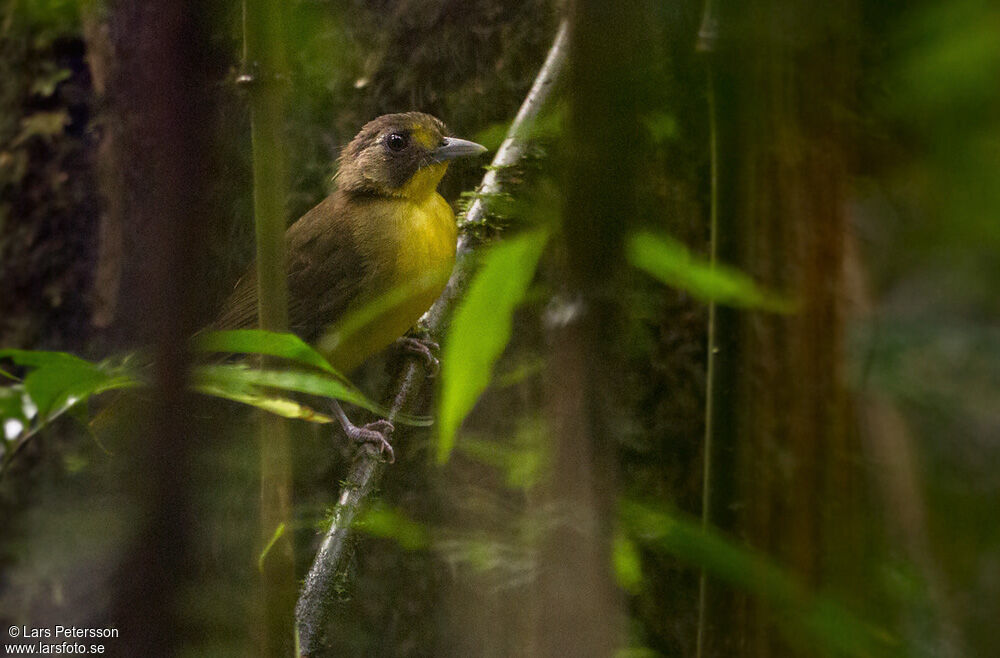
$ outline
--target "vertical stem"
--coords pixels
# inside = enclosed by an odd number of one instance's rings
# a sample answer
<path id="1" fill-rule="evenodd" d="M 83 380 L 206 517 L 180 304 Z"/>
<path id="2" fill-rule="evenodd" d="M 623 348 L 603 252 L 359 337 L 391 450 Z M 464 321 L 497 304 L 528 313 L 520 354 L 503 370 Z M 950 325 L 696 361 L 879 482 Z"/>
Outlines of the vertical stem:
<path id="1" fill-rule="evenodd" d="M 711 522 L 712 490 L 713 416 L 715 409 L 715 391 L 717 340 L 717 306 L 713 301 L 708 308 L 706 382 L 703 456 L 702 529 L 707 530 Z M 710 262 L 713 267 L 717 264 L 718 238 L 718 171 L 717 134 L 714 80 L 711 64 L 707 68 L 707 107 L 709 116 L 710 184 Z M 696 658 L 704 658 L 707 586 L 706 571 L 702 569 L 699 582 L 698 618 L 696 652 Z"/>
<path id="2" fill-rule="evenodd" d="M 736 517 L 731 504 L 736 485 L 736 433 L 738 406 L 737 384 L 741 367 L 739 349 L 741 317 L 737 310 L 712 303 L 709 307 L 707 346 L 703 463 L 702 527 L 714 526 L 734 530 Z M 732 73 L 725 58 L 731 50 L 729 42 L 720 42 L 718 8 L 713 0 L 706 0 L 696 48 L 706 59 L 707 108 L 709 120 L 710 178 L 710 260 L 713 265 L 720 261 L 739 264 L 740 256 L 737 229 L 739 189 L 736 175 L 738 139 L 737 129 L 723 112 L 734 113 L 737 108 Z M 698 619 L 696 646 L 696 658 L 736 654 L 738 643 L 736 629 L 737 604 L 732 590 L 712 581 L 703 570 L 699 582 Z"/>
<path id="3" fill-rule="evenodd" d="M 257 247 L 258 316 L 261 329 L 276 331 L 287 330 L 287 288 L 284 263 L 284 231 L 285 167 L 281 136 L 287 77 L 283 49 L 282 3 L 275 0 L 244 0 L 244 72 L 240 79 L 248 87 L 250 95 L 254 185 L 254 206 Z M 287 425 L 277 416 L 262 413 L 259 428 L 261 463 L 261 522 L 262 546 L 267 545 L 279 530 L 290 526 L 291 508 L 291 460 Z M 292 544 L 286 532 L 272 544 L 262 568 L 262 590 L 264 622 L 260 647 L 263 656 L 288 655 L 294 647 L 293 607 L 295 594 Z"/>

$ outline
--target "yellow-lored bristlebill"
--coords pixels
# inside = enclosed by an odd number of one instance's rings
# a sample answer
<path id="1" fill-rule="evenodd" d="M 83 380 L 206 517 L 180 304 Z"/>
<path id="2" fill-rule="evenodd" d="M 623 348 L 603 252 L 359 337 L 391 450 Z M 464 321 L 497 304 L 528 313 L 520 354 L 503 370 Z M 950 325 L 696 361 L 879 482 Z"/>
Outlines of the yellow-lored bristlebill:
<path id="1" fill-rule="evenodd" d="M 290 226 L 285 235 L 289 329 L 308 342 L 314 343 L 345 314 L 433 271 L 449 273 L 455 258 L 457 230 L 453 211 L 436 189 L 452 159 L 484 153 L 487 149 L 472 142 L 452 137 L 442 121 L 421 112 L 383 115 L 366 124 L 340 154 L 336 191 Z M 324 341 L 326 358 L 345 374 L 407 333 L 441 293 L 447 276 L 438 276 L 427 286 L 343 341 Z M 222 329 L 251 328 L 257 326 L 257 290 L 255 270 L 252 265 L 233 291 L 214 327 Z M 355 432 L 355 440 L 378 440 Z M 345 428 L 351 436 L 351 429 L 365 432 L 347 422 Z M 338 408 L 342 423 L 347 419 Z"/>

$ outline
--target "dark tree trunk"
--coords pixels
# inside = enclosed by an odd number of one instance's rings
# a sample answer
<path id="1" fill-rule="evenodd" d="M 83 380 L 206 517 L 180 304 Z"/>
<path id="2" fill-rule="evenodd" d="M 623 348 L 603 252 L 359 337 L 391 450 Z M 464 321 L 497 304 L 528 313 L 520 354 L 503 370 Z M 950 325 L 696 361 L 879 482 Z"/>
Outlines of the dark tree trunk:
<path id="1" fill-rule="evenodd" d="M 740 3 L 724 3 L 720 13 L 718 50 L 712 56 L 717 114 L 720 261 L 740 265 L 762 283 L 793 298 L 799 307 L 791 316 L 719 309 L 715 330 L 718 337 L 713 422 L 712 522 L 741 536 L 752 547 L 766 551 L 809 588 L 832 590 L 850 600 L 851 585 L 859 583 L 861 561 L 852 559 L 865 548 L 861 511 L 863 477 L 844 378 L 844 244 L 848 229 L 846 204 L 851 141 L 845 118 L 852 110 L 855 61 L 850 38 L 851 8 L 819 9 L 808 3 L 765 0 L 748 7 Z M 800 655 L 782 636 L 780 622 L 760 599 L 709 584 L 703 656 L 769 656 Z"/>
<path id="2" fill-rule="evenodd" d="M 191 492 L 187 481 L 194 452 L 203 440 L 185 384 L 188 369 L 187 340 L 205 314 L 208 301 L 203 283 L 209 239 L 220 213 L 207 202 L 209 182 L 219 178 L 214 159 L 215 98 L 207 77 L 219 69 L 210 51 L 209 17 L 201 2 L 139 3 L 109 2 L 102 17 L 91 17 L 88 27 L 91 65 L 105 101 L 100 171 L 107 210 L 102 219 L 100 263 L 96 283 L 101 304 L 95 320 L 110 327 L 115 342 L 128 346 L 149 345 L 154 358 L 155 398 L 135 412 L 133 424 L 122 423 L 123 463 L 127 463 L 126 502 L 122 511 L 131 515 L 131 538 L 124 547 L 110 613 L 133 655 L 172 655 L 192 638 L 180 596 L 190 593 Z"/>

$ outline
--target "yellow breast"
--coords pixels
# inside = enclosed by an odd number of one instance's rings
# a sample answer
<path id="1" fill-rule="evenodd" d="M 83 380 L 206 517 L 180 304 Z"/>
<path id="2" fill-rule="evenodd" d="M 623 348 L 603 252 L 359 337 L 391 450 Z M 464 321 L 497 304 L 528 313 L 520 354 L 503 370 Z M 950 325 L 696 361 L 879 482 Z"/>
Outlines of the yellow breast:
<path id="1" fill-rule="evenodd" d="M 341 338 L 327 357 L 343 372 L 350 372 L 370 356 L 382 350 L 411 329 L 442 292 L 455 260 L 457 230 L 453 212 L 445 200 L 433 191 L 420 200 L 401 198 L 373 200 L 367 210 L 370 223 L 365 229 L 364 247 L 367 261 L 374 265 L 364 292 L 352 304 L 347 315 L 364 308 L 380 306 L 380 300 L 392 299 L 392 303 Z"/>

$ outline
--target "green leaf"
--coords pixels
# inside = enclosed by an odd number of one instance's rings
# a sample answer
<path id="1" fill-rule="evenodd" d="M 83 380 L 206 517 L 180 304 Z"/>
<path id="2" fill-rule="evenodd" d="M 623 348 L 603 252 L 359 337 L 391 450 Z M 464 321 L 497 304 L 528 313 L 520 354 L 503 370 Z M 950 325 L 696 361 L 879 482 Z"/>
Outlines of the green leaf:
<path id="1" fill-rule="evenodd" d="M 761 288 L 746 274 L 734 268 L 723 265 L 715 265 L 694 255 L 681 243 L 669 237 L 640 230 L 629 237 L 627 245 L 627 257 L 632 264 L 665 284 L 684 290 L 700 300 L 732 306 L 760 308 L 781 313 L 791 313 L 795 306 L 787 299 Z"/>
<path id="2" fill-rule="evenodd" d="M 642 561 L 638 548 L 632 540 L 623 532 L 616 532 L 613 539 L 612 550 L 612 562 L 615 576 L 619 586 L 629 593 L 636 594 L 642 589 Z"/>
<path id="3" fill-rule="evenodd" d="M 642 122 L 653 142 L 658 145 L 668 143 L 677 139 L 679 132 L 677 119 L 672 115 L 662 112 L 654 112 L 641 118 Z"/>
<path id="4" fill-rule="evenodd" d="M 37 410 L 24 388 L 23 385 L 18 384 L 10 386 L 0 387 L 0 424 L 2 424 L 2 432 L 0 436 L 3 440 L 10 441 L 17 439 L 26 433 Z"/>
<path id="5" fill-rule="evenodd" d="M 430 544 L 430 534 L 425 526 L 408 518 L 398 510 L 379 505 L 364 510 L 354 522 L 353 526 L 369 535 L 382 538 L 393 539 L 405 550 L 417 550 L 425 548 Z"/>
<path id="6" fill-rule="evenodd" d="M 732 543 L 716 531 L 672 511 L 633 501 L 625 501 L 620 508 L 623 527 L 633 539 L 653 549 L 672 555 L 685 562 L 699 566 L 713 576 L 745 590 L 767 601 L 769 609 L 783 622 L 778 626 L 794 640 L 801 634 L 821 645 L 834 655 L 851 656 L 885 655 L 894 641 L 889 634 L 863 621 L 832 599 L 811 594 L 802 584 L 763 555 Z"/>
<path id="7" fill-rule="evenodd" d="M 239 330 L 217 331 L 200 334 L 191 341 L 194 350 L 208 352 L 224 352 L 240 354 L 258 354 L 277 357 L 312 366 L 330 373 L 339 374 L 322 355 L 293 333 L 279 333 L 253 329 L 251 330 Z"/>
<path id="8" fill-rule="evenodd" d="M 396 286 L 372 300 L 356 308 L 350 310 L 321 336 L 317 343 L 319 350 L 325 353 L 332 353 L 345 343 L 349 342 L 354 336 L 370 329 L 389 316 L 398 308 L 407 304 L 413 299 L 426 296 L 429 290 L 437 291 L 446 283 L 451 273 L 452 266 L 436 268 Z"/>
<path id="9" fill-rule="evenodd" d="M 51 97 L 60 83 L 70 78 L 72 73 L 69 69 L 63 68 L 56 68 L 49 64 L 41 74 L 32 82 L 30 90 L 32 94 L 36 94 L 46 98 Z"/>
<path id="10" fill-rule="evenodd" d="M 439 406 L 439 432 L 437 444 L 437 459 L 440 464 L 447 461 L 454 446 L 456 433 L 461 423 L 489 382 L 493 367 L 511 338 L 513 309 L 521 302 L 532 279 L 547 239 L 545 231 L 533 231 L 501 242 L 487 252 L 464 297 L 458 305 L 443 349 Z"/>
<path id="11" fill-rule="evenodd" d="M 52 352 L 5 349 L 0 351 L 0 358 L 9 358 L 19 365 L 35 368 L 24 378 L 24 388 L 37 408 L 37 416 L 44 422 L 54 418 L 68 409 L 94 395 L 110 390 L 135 386 L 139 383 L 124 368 L 95 364 L 63 352 Z"/>
<path id="12" fill-rule="evenodd" d="M 562 132 L 567 112 L 567 103 L 554 103 L 547 108 L 534 120 L 522 125 L 520 130 L 512 137 L 516 140 L 523 141 L 557 138 Z M 485 146 L 491 151 L 497 150 L 505 140 L 510 127 L 510 122 L 500 122 L 489 125 L 474 136 L 475 141 Z"/>
<path id="13" fill-rule="evenodd" d="M 64 352 L 58 352 L 34 350 L 11 349 L 0 349 L 0 358 L 8 358 L 18 365 L 29 367 L 59 366 L 70 367 L 85 367 L 94 365 L 89 362 L 80 358 Z"/>
<path id="14" fill-rule="evenodd" d="M 196 389 L 208 394 L 250 404 L 289 418 L 299 418 L 323 423 L 330 422 L 330 418 L 285 397 L 269 394 L 265 389 L 277 389 L 327 397 L 351 403 L 383 416 L 388 415 L 388 411 L 368 398 L 350 383 L 336 376 L 310 371 L 257 369 L 242 364 L 201 365 L 192 372 Z M 413 425 L 430 425 L 429 418 L 406 415 L 400 415 L 395 418 L 401 423 Z"/>
<path id="15" fill-rule="evenodd" d="M 68 112 L 63 109 L 53 111 L 38 112 L 21 119 L 21 130 L 19 135 L 14 139 L 13 144 L 18 145 L 25 142 L 34 137 L 39 137 L 46 141 L 50 141 L 55 135 L 60 135 L 71 122 Z"/>
<path id="16" fill-rule="evenodd" d="M 266 558 L 270 551 L 276 543 L 285 533 L 286 527 L 285 523 L 281 522 L 277 527 L 268 542 L 259 555 L 257 564 L 259 572 L 263 572 L 264 563 Z"/>
<path id="17" fill-rule="evenodd" d="M 336 421 L 331 417 L 318 412 L 309 407 L 291 399 L 271 394 L 249 390 L 236 390 L 222 386 L 217 386 L 207 383 L 197 383 L 193 386 L 193 390 L 203 394 L 228 400 L 255 407 L 273 414 L 286 418 L 303 420 L 320 424 L 328 424 Z"/>

